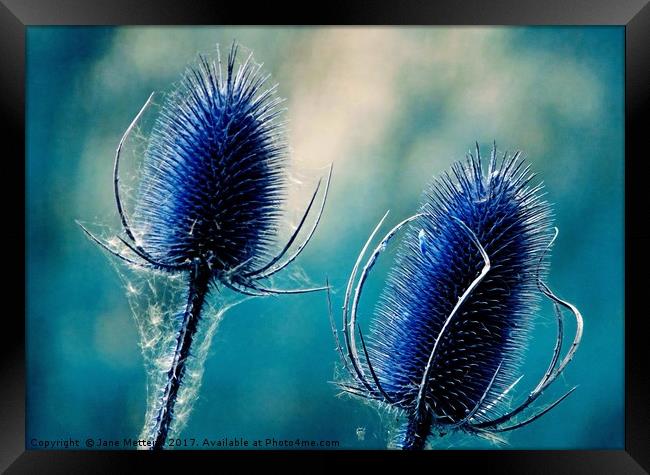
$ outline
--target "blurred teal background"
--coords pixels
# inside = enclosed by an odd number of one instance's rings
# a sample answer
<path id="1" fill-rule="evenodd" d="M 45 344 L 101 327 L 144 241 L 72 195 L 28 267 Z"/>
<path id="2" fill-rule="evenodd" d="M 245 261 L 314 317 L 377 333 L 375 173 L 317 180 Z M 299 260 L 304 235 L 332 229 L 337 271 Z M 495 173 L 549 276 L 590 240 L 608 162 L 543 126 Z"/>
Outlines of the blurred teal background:
<path id="1" fill-rule="evenodd" d="M 227 48 L 234 38 L 249 49 L 279 84 L 279 94 L 287 98 L 288 138 L 296 170 L 316 170 L 334 161 L 335 169 L 330 197 L 319 230 L 296 264 L 315 281 L 322 282 L 326 274 L 338 291 L 333 297 L 335 308 L 340 307 L 346 278 L 369 232 L 388 208 L 391 212 L 387 228 L 416 210 L 423 187 L 479 141 L 486 155 L 495 139 L 500 150 L 522 149 L 546 185 L 547 199 L 553 203 L 560 234 L 553 252 L 549 283 L 558 295 L 573 302 L 585 315 L 584 343 L 563 376 L 541 399 L 549 402 L 577 383 L 580 387 L 570 398 L 534 424 L 508 434 L 505 446 L 466 436 L 436 440 L 436 448 L 621 449 L 624 445 L 623 287 L 624 27 L 438 28 L 279 28 L 29 27 L 27 38 L 27 316 L 27 448 L 31 439 L 138 437 L 145 413 L 146 379 L 136 327 L 120 280 L 104 254 L 84 236 L 74 219 L 119 226 L 112 196 L 113 154 L 120 137 L 151 91 L 169 91 L 198 52 L 212 52 L 218 43 Z M 217 330 L 206 364 L 203 386 L 183 436 L 335 440 L 348 449 L 385 448 L 393 418 L 359 401 L 341 396 L 333 385 L 336 359 L 323 294 L 249 300 L 228 312 Z M 525 376 L 516 393 L 520 399 L 537 383 L 550 359 L 555 332 L 551 307 L 543 306 L 524 366 Z M 366 328 L 390 259 L 384 259 L 370 279 L 361 315 Z M 289 207 L 303 208 L 309 189 L 290 194 Z M 366 428 L 363 441 L 357 435 L 357 428 Z"/>

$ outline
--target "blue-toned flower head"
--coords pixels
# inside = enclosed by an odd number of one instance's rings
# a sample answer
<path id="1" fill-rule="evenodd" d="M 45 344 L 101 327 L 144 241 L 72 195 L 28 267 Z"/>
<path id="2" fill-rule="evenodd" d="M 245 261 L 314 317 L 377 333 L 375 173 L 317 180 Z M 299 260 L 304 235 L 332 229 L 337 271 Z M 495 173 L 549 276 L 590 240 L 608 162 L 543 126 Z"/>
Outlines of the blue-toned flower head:
<path id="1" fill-rule="evenodd" d="M 249 295 L 291 294 L 319 291 L 326 288 L 279 289 L 262 286 L 258 282 L 279 272 L 296 259 L 313 236 L 324 208 L 331 176 L 331 167 L 319 211 L 310 229 L 298 245 L 296 240 L 312 209 L 321 185 L 320 179 L 297 227 L 281 249 L 272 254 L 285 201 L 286 154 L 279 121 L 281 100 L 275 94 L 276 87 L 266 85 L 270 75 L 261 74 L 261 66 L 252 62 L 252 53 L 243 62 L 237 63 L 237 47 L 234 43 L 223 71 L 220 58 L 209 60 L 202 56 L 185 74 L 179 85 L 167 96 L 148 140 L 135 198 L 135 209 L 131 219 L 123 206 L 120 195 L 119 170 L 121 150 L 131 131 L 151 101 L 152 95 L 126 130 L 116 150 L 113 178 L 115 200 L 124 235 L 118 235 L 119 250 L 84 230 L 90 237 L 107 251 L 133 266 L 171 273 L 183 273 L 186 277 L 185 307 L 176 316 L 177 327 L 172 325 L 174 345 L 163 349 L 164 361 L 170 363 L 157 394 L 150 404 L 143 432 L 154 450 L 164 448 L 173 423 L 178 399 L 187 408 L 187 399 L 181 396 L 187 361 L 193 356 L 193 342 L 202 320 L 201 315 L 212 286 L 219 283 L 237 292 Z M 200 371 L 195 370 L 189 378 L 200 382 Z M 213 318 L 210 324 L 213 330 L 218 319 Z"/>
<path id="2" fill-rule="evenodd" d="M 422 447 L 433 426 L 461 428 L 469 431 L 510 430 L 502 426 L 525 407 L 506 417 L 492 418 L 499 409 L 497 402 L 510 390 L 529 338 L 540 295 L 545 294 L 557 305 L 573 310 L 582 325 L 576 308 L 557 298 L 543 282 L 547 269 L 544 257 L 554 238 L 550 205 L 541 198 L 541 185 L 531 185 L 534 176 L 519 153 L 498 159 L 494 147 L 485 176 L 477 144 L 476 156 L 470 154 L 465 162 L 454 164 L 450 173 L 434 181 L 426 191 L 418 214 L 403 221 L 390 231 L 377 247 L 363 269 L 353 297 L 352 287 L 364 253 L 379 227 L 372 234 L 353 270 L 346 294 L 343 321 L 347 354 L 344 359 L 352 381 L 341 382 L 343 389 L 354 394 L 381 401 L 406 413 L 409 419 L 400 444 L 407 449 Z M 408 227 L 398 249 L 397 256 L 380 296 L 367 345 L 360 333 L 363 352 L 359 353 L 354 337 L 357 309 L 364 282 L 379 255 L 398 230 Z M 540 382 L 539 393 L 553 380 L 572 356 L 574 348 L 556 369 L 562 331 L 546 381 Z"/>
<path id="3" fill-rule="evenodd" d="M 323 211 L 331 177 L 330 169 L 320 209 L 312 227 L 294 253 L 285 257 L 306 222 L 320 188 L 319 182 L 297 228 L 279 253 L 272 255 L 285 202 L 284 194 L 287 171 L 287 158 L 280 104 L 284 101 L 276 96 L 277 85 L 268 86 L 270 75 L 262 73 L 261 65 L 254 62 L 251 54 L 242 62 L 237 61 L 237 46 L 234 42 L 225 66 L 220 59 L 210 60 L 202 56 L 186 72 L 180 83 L 166 98 L 148 140 L 135 200 L 135 209 L 131 220 L 123 208 L 119 188 L 119 169 L 121 149 L 130 132 L 151 101 L 150 97 L 123 136 L 116 153 L 114 172 L 115 197 L 125 236 L 119 238 L 124 246 L 123 252 L 117 252 L 86 231 L 92 238 L 110 252 L 131 264 L 167 271 L 189 271 L 198 266 L 206 268 L 213 278 L 241 293 L 256 295 L 295 292 L 262 288 L 255 281 L 269 277 L 283 269 L 297 257 L 313 235 Z"/>
<path id="4" fill-rule="evenodd" d="M 207 261 L 216 272 L 242 265 L 241 270 L 250 270 L 266 255 L 275 235 L 282 204 L 285 172 L 285 147 L 279 133 L 280 99 L 275 96 L 275 88 L 264 87 L 269 77 L 260 73 L 260 66 L 252 64 L 250 57 L 235 69 L 237 48 L 233 46 L 223 72 L 219 62 L 210 62 L 202 57 L 197 66 L 190 68 L 173 94 L 169 95 L 157 120 L 147 147 L 134 224 L 141 233 L 141 245 L 155 261 L 169 265 L 181 265 L 197 258 Z"/>

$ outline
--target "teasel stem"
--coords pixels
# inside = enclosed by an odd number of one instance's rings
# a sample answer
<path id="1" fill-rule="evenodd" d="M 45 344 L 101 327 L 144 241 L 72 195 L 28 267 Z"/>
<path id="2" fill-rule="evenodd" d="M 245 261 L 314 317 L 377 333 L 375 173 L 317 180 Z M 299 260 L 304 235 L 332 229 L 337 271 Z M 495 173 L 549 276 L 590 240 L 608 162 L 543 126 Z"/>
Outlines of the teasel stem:
<path id="1" fill-rule="evenodd" d="M 421 414 L 417 412 L 409 416 L 401 445 L 401 450 L 423 450 L 428 437 L 431 432 L 432 422 L 432 414 L 428 411 Z"/>
<path id="2" fill-rule="evenodd" d="M 182 383 L 185 372 L 187 359 L 190 354 L 193 340 L 197 330 L 202 308 L 209 288 L 211 275 L 210 270 L 206 262 L 198 259 L 190 272 L 188 298 L 171 365 L 163 393 L 159 403 L 161 403 L 152 433 L 154 439 L 152 450 L 161 450 L 165 445 L 174 414 L 174 408 L 177 398 L 179 389 Z"/>

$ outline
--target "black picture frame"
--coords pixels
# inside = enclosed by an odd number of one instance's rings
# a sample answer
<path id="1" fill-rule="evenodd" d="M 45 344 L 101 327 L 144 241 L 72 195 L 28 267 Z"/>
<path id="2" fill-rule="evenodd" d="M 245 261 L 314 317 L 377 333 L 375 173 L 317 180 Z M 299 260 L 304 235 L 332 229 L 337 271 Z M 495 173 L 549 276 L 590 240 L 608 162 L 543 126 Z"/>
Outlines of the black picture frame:
<path id="1" fill-rule="evenodd" d="M 443 470 L 512 473 L 629 474 L 650 472 L 650 352 L 644 327 L 643 286 L 650 281 L 644 271 L 650 263 L 650 233 L 643 230 L 644 220 L 648 215 L 648 194 L 644 187 L 643 162 L 648 160 L 644 137 L 650 92 L 650 7 L 647 0 L 555 0 L 543 2 L 531 0 L 511 0 L 499 2 L 468 0 L 435 3 L 411 0 L 402 2 L 333 1 L 315 5 L 267 3 L 263 6 L 254 6 L 248 2 L 171 1 L 95 0 L 0 0 L 0 100 L 4 118 L 3 162 L 7 176 L 2 187 L 5 221 L 4 236 L 8 238 L 3 259 L 12 266 L 5 271 L 6 303 L 2 326 L 0 404 L 0 468 L 8 473 L 114 473 L 147 470 L 160 463 L 168 469 L 186 470 L 191 461 L 211 462 L 217 470 L 223 462 L 262 461 L 283 466 L 302 464 L 356 463 L 389 462 L 397 468 L 415 461 L 426 464 L 429 470 Z M 136 452 L 50 451 L 25 450 L 25 348 L 24 313 L 29 303 L 25 288 L 25 168 L 25 31 L 29 25 L 125 25 L 217 24 L 384 25 L 620 25 L 625 27 L 625 122 L 625 412 L 625 449 L 616 451 L 433 451 L 413 455 L 393 451 L 373 452 L 179 452 L 142 455 Z"/>

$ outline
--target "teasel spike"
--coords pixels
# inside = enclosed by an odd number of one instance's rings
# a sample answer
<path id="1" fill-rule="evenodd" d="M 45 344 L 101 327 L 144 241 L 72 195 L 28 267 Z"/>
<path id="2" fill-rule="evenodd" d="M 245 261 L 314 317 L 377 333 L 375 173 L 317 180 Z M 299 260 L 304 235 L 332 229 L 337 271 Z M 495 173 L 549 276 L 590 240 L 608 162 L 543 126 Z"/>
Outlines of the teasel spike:
<path id="1" fill-rule="evenodd" d="M 543 280 L 548 269 L 547 254 L 557 237 L 558 229 L 551 226 L 552 210 L 542 198 L 541 184 L 531 185 L 534 175 L 520 152 L 498 158 L 495 143 L 491 152 L 485 177 L 480 149 L 477 142 L 475 153 L 469 152 L 464 163 L 457 162 L 427 189 L 418 213 L 398 223 L 380 241 L 357 277 L 364 256 L 385 220 L 386 215 L 380 220 L 363 247 L 349 277 L 342 308 L 342 328 L 345 352 L 333 325 L 337 351 L 348 374 L 337 383 L 342 390 L 403 414 L 405 423 L 396 442 L 399 447 L 409 450 L 423 449 L 434 429 L 443 432 L 453 430 L 474 434 L 506 432 L 526 426 L 543 416 L 572 394 L 574 387 L 554 402 L 522 421 L 512 421 L 524 411 L 556 380 L 573 358 L 582 339 L 583 319 L 576 307 L 555 295 Z M 505 398 L 521 380 L 516 374 L 525 347 L 530 338 L 540 296 L 546 297 L 553 305 L 558 327 L 556 342 L 546 372 L 524 402 L 499 416 L 495 416 Z M 402 228 L 406 230 L 375 311 L 369 335 L 362 331 L 357 316 L 360 299 L 369 274 L 389 243 Z M 573 342 L 564 357 L 560 360 L 564 331 L 562 309 L 571 311 L 576 321 L 576 331 Z M 355 328 L 359 334 L 364 355 L 359 355 L 354 337 Z"/>
<path id="2" fill-rule="evenodd" d="M 311 240 L 322 216 L 329 191 L 332 170 L 330 166 L 325 183 L 320 179 L 296 228 L 278 253 L 272 253 L 285 199 L 287 167 L 286 143 L 282 135 L 284 124 L 278 121 L 284 109 L 279 107 L 284 100 L 276 96 L 277 85 L 265 86 L 271 74 L 262 74 L 260 65 L 254 64 L 251 53 L 238 66 L 236 60 L 238 45 L 233 41 L 224 74 L 219 48 L 216 62 L 200 55 L 194 65 L 189 68 L 180 83 L 165 100 L 148 140 L 132 216 L 126 213 L 120 193 L 120 157 L 130 134 L 152 102 L 152 93 L 121 137 L 115 155 L 113 171 L 114 197 L 124 236 L 116 236 L 123 247 L 118 250 L 94 235 L 81 224 L 83 231 L 102 248 L 131 266 L 163 273 L 187 275 L 186 303 L 183 311 L 179 313 L 179 327 L 165 384 L 143 432 L 154 450 L 164 448 L 174 420 L 175 405 L 182 387 L 188 358 L 192 356 L 192 343 L 200 325 L 202 312 L 209 292 L 222 286 L 246 296 L 284 295 L 324 291 L 325 287 L 286 289 L 267 286 L 259 283 L 284 269 L 296 259 Z M 318 212 L 304 239 L 292 250 L 314 209 Z M 320 205 L 316 207 L 316 199 L 321 194 Z"/>

